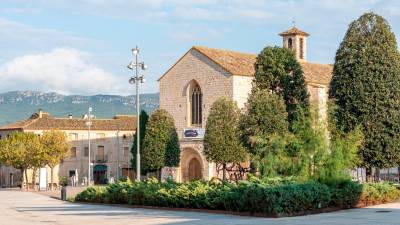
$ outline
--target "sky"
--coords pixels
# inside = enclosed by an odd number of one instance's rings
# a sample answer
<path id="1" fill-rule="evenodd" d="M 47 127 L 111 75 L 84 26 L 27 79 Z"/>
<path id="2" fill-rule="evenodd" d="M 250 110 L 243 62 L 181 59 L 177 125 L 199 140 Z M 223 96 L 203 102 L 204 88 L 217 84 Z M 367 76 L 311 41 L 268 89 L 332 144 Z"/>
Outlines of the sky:
<path id="1" fill-rule="evenodd" d="M 282 39 L 277 34 L 292 27 L 294 20 L 297 27 L 311 34 L 308 40 L 308 61 L 323 63 L 333 63 L 336 51 L 350 23 L 364 13 L 372 11 L 385 17 L 396 36 L 400 36 L 400 1 L 396 0 L 217 0 L 31 0 L 1 0 L 0 5 L 0 93 L 10 91 L 25 90 L 87 95 L 102 94 L 130 95 L 136 90 L 127 82 L 133 73 L 125 67 L 132 60 L 131 47 L 139 46 L 140 52 L 139 58 L 148 65 L 148 70 L 142 72 L 147 82 L 140 87 L 143 93 L 158 93 L 158 79 L 185 53 L 194 45 L 198 45 L 257 54 L 266 46 L 282 46 Z"/>

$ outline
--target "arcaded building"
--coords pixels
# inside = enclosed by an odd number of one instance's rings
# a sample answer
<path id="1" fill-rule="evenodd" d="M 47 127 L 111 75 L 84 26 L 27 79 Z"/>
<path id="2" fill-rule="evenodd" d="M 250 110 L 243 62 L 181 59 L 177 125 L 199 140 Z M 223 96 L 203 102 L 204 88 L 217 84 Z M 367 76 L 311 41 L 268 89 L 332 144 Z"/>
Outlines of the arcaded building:
<path id="1" fill-rule="evenodd" d="M 133 138 L 136 128 L 136 116 L 121 115 L 117 115 L 110 119 L 101 119 L 91 118 L 90 129 L 90 141 L 91 145 L 90 150 L 91 176 L 95 184 L 100 184 L 105 183 L 111 179 L 115 179 L 130 176 L 132 180 L 134 176 L 133 170 L 130 167 L 131 153 L 131 149 L 133 142 Z M 53 180 L 57 185 L 60 176 L 70 177 L 75 177 L 77 184 L 83 184 L 88 176 L 89 157 L 88 118 L 82 117 L 75 118 L 71 116 L 60 118 L 56 118 L 45 112 L 40 110 L 29 118 L 15 123 L 0 127 L 0 139 L 5 138 L 13 132 L 31 132 L 41 136 L 46 131 L 55 130 L 59 130 L 65 133 L 70 147 L 69 156 L 63 160 L 54 170 L 54 175 Z M 20 171 L 6 166 L 0 166 L 0 185 L 6 187 L 19 185 Z M 47 182 L 51 181 L 49 168 L 47 168 Z M 31 183 L 31 170 L 28 175 L 28 183 Z"/>
<path id="2" fill-rule="evenodd" d="M 210 108 L 214 101 L 223 96 L 234 100 L 240 108 L 244 107 L 251 89 L 255 68 L 256 54 L 251 54 L 198 46 L 194 46 L 185 54 L 159 79 L 160 91 L 160 108 L 167 110 L 174 118 L 180 141 L 181 151 L 181 159 L 179 168 L 164 168 L 162 177 L 173 176 L 176 180 L 181 182 L 199 178 L 207 180 L 218 175 L 215 164 L 207 161 L 203 153 L 203 140 L 205 127 Z M 283 47 L 292 49 L 302 67 L 310 97 L 310 101 L 317 109 L 322 119 L 326 116 L 327 92 L 332 73 L 333 65 L 307 62 L 307 41 L 309 34 L 294 27 L 279 34 L 283 40 Z"/>

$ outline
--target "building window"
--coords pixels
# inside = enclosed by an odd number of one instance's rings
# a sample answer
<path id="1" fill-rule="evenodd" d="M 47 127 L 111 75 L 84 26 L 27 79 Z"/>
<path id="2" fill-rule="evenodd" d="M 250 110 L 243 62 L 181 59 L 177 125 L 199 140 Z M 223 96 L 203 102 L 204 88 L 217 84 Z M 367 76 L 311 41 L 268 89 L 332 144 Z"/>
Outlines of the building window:
<path id="1" fill-rule="evenodd" d="M 191 112 L 191 125 L 194 126 L 201 126 L 202 122 L 202 95 L 200 87 L 197 83 L 193 83 L 191 90 L 190 96 L 190 100 L 191 108 L 190 106 Z"/>
<path id="2" fill-rule="evenodd" d="M 299 43 L 300 47 L 299 45 L 300 49 L 300 57 L 298 58 L 303 59 L 304 59 L 304 42 L 303 38 L 300 38 L 300 45 Z"/>
<path id="3" fill-rule="evenodd" d="M 129 147 L 124 147 L 124 149 L 123 153 L 124 157 L 128 157 L 129 155 Z"/>
<path id="4" fill-rule="evenodd" d="M 288 38 L 288 47 L 289 49 L 293 49 L 293 43 L 292 38 Z"/>
<path id="5" fill-rule="evenodd" d="M 69 133 L 68 135 L 68 139 L 71 140 L 78 140 L 78 134 L 76 133 Z"/>
<path id="6" fill-rule="evenodd" d="M 76 158 L 76 147 L 72 147 L 70 150 L 70 158 Z"/>
<path id="7" fill-rule="evenodd" d="M 84 147 L 84 157 L 88 157 L 89 153 L 89 148 L 88 147 Z"/>
<path id="8" fill-rule="evenodd" d="M 98 146 L 97 156 L 97 160 L 103 161 L 105 158 L 105 153 L 104 146 Z"/>
<path id="9" fill-rule="evenodd" d="M 97 133 L 97 138 L 100 139 L 105 139 L 106 136 L 105 133 Z"/>

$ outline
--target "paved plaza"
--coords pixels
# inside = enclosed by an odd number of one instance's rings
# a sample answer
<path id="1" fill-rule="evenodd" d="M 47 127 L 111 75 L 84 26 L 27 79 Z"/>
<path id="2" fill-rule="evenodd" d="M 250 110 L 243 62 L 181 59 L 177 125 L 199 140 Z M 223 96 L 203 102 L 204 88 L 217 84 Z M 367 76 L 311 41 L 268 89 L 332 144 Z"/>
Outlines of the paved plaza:
<path id="1" fill-rule="evenodd" d="M 199 225 L 225 225 L 223 224 L 247 225 L 268 224 L 266 225 L 304 224 L 309 225 L 330 224 L 335 225 L 344 224 L 361 225 L 372 224 L 376 225 L 385 224 L 400 224 L 400 203 L 396 203 L 377 206 L 371 208 L 346 210 L 337 212 L 306 216 L 285 218 L 258 218 L 206 213 L 173 211 L 116 207 L 109 206 L 82 204 L 74 204 L 58 200 L 45 195 L 29 192 L 23 192 L 12 190 L 0 190 L 0 225 L 23 225 L 27 224 L 31 225 L 42 224 L 68 224 L 79 225 L 102 224 L 133 224 L 142 225 L 159 224 L 180 225 L 184 224 Z"/>

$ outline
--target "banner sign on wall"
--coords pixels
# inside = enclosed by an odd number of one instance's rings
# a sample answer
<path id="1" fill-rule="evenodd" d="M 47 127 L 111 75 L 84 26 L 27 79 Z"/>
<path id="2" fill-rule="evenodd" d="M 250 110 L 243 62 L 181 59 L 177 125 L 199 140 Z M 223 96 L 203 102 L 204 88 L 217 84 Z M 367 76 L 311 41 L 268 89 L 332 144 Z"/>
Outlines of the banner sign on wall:
<path id="1" fill-rule="evenodd" d="M 189 139 L 203 139 L 204 137 L 205 130 L 202 128 L 185 128 L 183 132 L 183 137 Z"/>

